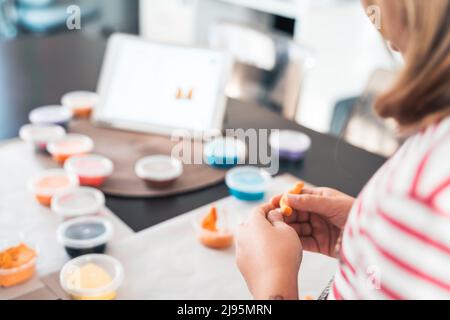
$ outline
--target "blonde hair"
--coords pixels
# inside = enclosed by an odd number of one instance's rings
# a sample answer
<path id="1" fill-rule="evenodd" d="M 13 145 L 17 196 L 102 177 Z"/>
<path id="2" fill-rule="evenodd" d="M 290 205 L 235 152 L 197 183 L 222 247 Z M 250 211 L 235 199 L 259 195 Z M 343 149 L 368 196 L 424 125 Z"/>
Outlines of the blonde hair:
<path id="1" fill-rule="evenodd" d="M 441 119 L 450 114 L 450 0 L 396 0 L 399 10 L 399 20 L 405 29 L 402 35 L 407 36 L 407 47 L 404 53 L 405 65 L 393 87 L 378 98 L 375 104 L 375 109 L 382 117 L 395 119 L 402 128 L 421 127 Z M 391 28 L 394 24 L 385 24 L 383 28 Z"/>

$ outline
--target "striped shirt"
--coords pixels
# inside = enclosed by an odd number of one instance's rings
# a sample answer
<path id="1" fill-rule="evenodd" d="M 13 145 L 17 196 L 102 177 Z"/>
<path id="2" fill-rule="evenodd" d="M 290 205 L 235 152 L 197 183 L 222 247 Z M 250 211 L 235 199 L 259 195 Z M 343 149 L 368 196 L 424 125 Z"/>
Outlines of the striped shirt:
<path id="1" fill-rule="evenodd" d="M 409 138 L 393 157 L 376 173 L 360 194 L 350 214 L 343 233 L 340 255 L 340 264 L 330 291 L 329 299 L 450 299 L 450 116 L 446 119 Z"/>

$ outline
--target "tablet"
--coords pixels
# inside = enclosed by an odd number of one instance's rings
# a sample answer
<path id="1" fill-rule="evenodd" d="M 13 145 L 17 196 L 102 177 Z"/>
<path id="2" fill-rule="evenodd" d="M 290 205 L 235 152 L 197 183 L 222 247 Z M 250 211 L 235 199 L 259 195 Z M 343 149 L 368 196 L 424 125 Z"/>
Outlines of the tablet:
<path id="1" fill-rule="evenodd" d="M 232 69 L 232 60 L 228 54 L 208 49 L 165 44 L 146 41 L 136 36 L 120 34 L 114 34 L 109 40 L 98 86 L 100 101 L 94 112 L 93 118 L 95 123 L 103 126 L 168 135 L 180 129 L 196 136 L 210 130 L 221 130 L 226 106 L 226 97 L 224 91 Z"/>

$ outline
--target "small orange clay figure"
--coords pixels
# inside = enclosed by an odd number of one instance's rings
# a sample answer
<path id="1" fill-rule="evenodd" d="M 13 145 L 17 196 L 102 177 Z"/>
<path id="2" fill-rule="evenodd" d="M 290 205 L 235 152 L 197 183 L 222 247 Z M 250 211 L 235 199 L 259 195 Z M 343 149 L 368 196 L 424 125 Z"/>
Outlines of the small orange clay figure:
<path id="1" fill-rule="evenodd" d="M 306 295 L 303 300 L 306 300 L 311 301 L 315 300 L 313 296 L 310 295 Z"/>
<path id="2" fill-rule="evenodd" d="M 216 226 L 217 218 L 217 209 L 216 207 L 212 207 L 209 212 L 209 213 L 202 221 L 202 228 L 209 231 L 216 232 L 218 231 Z"/>
<path id="3" fill-rule="evenodd" d="M 179 100 L 183 98 L 183 94 L 181 89 L 179 88 L 177 88 L 175 97 L 176 97 L 177 100 Z"/>
<path id="4" fill-rule="evenodd" d="M 203 244 L 208 247 L 216 249 L 223 249 L 227 248 L 231 246 L 233 242 L 233 236 L 230 232 L 226 231 L 222 231 L 218 230 L 217 225 L 217 219 L 218 219 L 216 207 L 212 207 L 210 210 L 208 215 L 202 220 L 201 225 L 202 230 L 199 238 L 202 243 Z"/>
<path id="5" fill-rule="evenodd" d="M 0 253 L 0 286 L 6 287 L 10 287 L 24 282 L 31 278 L 35 270 L 35 264 L 33 260 L 36 256 L 36 252 L 25 244 L 21 243 L 20 245 L 5 250 Z"/>
<path id="6" fill-rule="evenodd" d="M 175 98 L 178 100 L 192 100 L 193 98 L 194 93 L 194 89 L 192 88 L 190 88 L 187 92 L 182 90 L 181 88 L 177 88 Z"/>
<path id="7" fill-rule="evenodd" d="M 280 200 L 280 209 L 281 209 L 284 216 L 288 217 L 292 215 L 293 211 L 293 209 L 287 205 L 287 194 L 301 194 L 302 191 L 304 187 L 304 183 L 302 182 L 297 182 L 295 186 L 284 195 L 283 196 Z"/>
<path id="8" fill-rule="evenodd" d="M 192 88 L 188 91 L 187 98 L 188 100 L 192 100 L 193 98 L 193 89 Z"/>

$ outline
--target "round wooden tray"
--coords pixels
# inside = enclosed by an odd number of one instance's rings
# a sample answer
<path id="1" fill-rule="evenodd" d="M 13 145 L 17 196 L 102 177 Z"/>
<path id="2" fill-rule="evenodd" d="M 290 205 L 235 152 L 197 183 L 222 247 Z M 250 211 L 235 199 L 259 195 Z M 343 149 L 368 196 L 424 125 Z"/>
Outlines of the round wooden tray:
<path id="1" fill-rule="evenodd" d="M 224 180 L 226 170 L 219 170 L 203 164 L 183 164 L 183 174 L 172 187 L 165 189 L 153 189 L 147 186 L 144 181 L 137 177 L 134 171 L 135 163 L 142 157 L 158 154 L 171 155 L 172 149 L 178 142 L 172 141 L 169 137 L 139 133 L 96 127 L 87 121 L 76 121 L 71 124 L 69 132 L 85 134 L 91 137 L 95 144 L 94 153 L 109 157 L 114 162 L 114 172 L 100 188 L 107 195 L 122 197 L 134 197 L 145 198 L 160 197 L 190 192 L 220 183 Z M 9 148 L 2 148 L 4 159 L 21 159 L 21 161 L 29 161 L 29 167 L 34 168 L 34 172 L 46 169 L 57 168 L 58 164 L 52 159 L 50 155 L 34 152 L 23 142 L 18 140 L 7 144 Z M 203 153 L 202 143 L 198 141 L 190 143 L 192 152 Z M 33 174 L 30 170 L 27 174 Z"/>
<path id="2" fill-rule="evenodd" d="M 97 127 L 87 121 L 78 121 L 72 123 L 69 131 L 75 133 L 81 133 L 89 136 L 95 141 L 95 153 L 108 157 L 114 162 L 114 173 L 100 189 L 106 194 L 115 196 L 130 197 L 159 197 L 184 193 L 193 191 L 217 184 L 223 181 L 227 171 L 213 168 L 207 165 L 184 164 L 184 170 L 183 174 L 172 187 L 165 189 L 153 189 L 148 187 L 143 180 L 136 176 L 134 169 L 136 161 L 143 157 L 157 154 L 170 155 L 173 147 L 178 143 L 175 141 L 171 141 L 170 137 L 140 133 Z M 201 142 L 192 142 L 192 152 L 203 152 Z"/>

